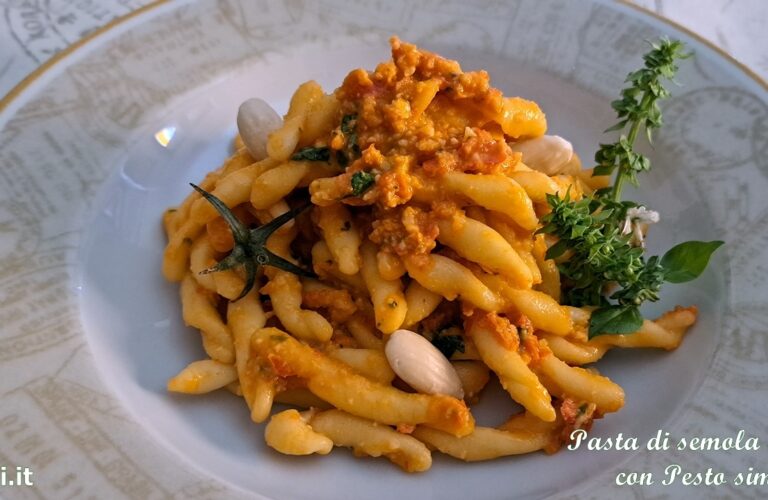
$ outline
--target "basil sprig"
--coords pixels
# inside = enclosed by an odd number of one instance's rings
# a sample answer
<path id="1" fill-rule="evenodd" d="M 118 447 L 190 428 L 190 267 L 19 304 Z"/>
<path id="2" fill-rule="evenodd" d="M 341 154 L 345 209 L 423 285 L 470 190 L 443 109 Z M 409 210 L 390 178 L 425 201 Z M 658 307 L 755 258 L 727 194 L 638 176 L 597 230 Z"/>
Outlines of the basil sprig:
<path id="1" fill-rule="evenodd" d="M 580 200 L 571 200 L 568 192 L 562 198 L 548 194 L 547 201 L 552 211 L 541 219 L 544 224 L 539 232 L 557 236 L 558 240 L 547 252 L 546 259 L 557 259 L 564 287 L 564 302 L 569 305 L 597 307 L 590 316 L 589 337 L 610 334 L 627 334 L 639 330 L 643 321 L 639 308 L 643 302 L 659 300 L 660 287 L 665 283 L 683 283 L 697 278 L 705 269 L 712 255 L 724 243 L 720 241 L 703 242 L 691 241 L 676 245 L 660 258 L 656 256 L 645 259 L 643 248 L 633 245 L 631 236 L 624 231 L 628 211 L 639 203 L 620 200 L 623 183 L 638 184 L 637 174 L 650 169 L 650 160 L 634 150 L 635 141 L 643 128 L 650 143 L 653 131 L 663 124 L 659 101 L 671 95 L 662 85 L 663 80 L 672 80 L 677 70 L 677 60 L 689 57 L 681 41 L 662 39 L 644 55 L 644 67 L 629 74 L 626 81 L 630 84 L 621 91 L 621 98 L 611 103 L 620 121 L 606 131 L 630 129 L 612 144 L 601 144 L 595 156 L 596 165 L 593 175 L 616 175 L 613 185 Z"/>
<path id="2" fill-rule="evenodd" d="M 677 245 L 665 253 L 656 267 L 657 257 L 652 257 L 649 262 L 653 259 L 661 282 L 672 283 L 685 283 L 698 278 L 705 269 L 712 255 L 725 242 L 721 241 L 704 242 L 700 241 L 688 241 Z M 641 328 L 643 321 L 639 311 L 639 304 L 629 303 L 621 303 L 621 294 L 613 294 L 611 298 L 619 298 L 619 305 L 612 305 L 599 308 L 592 313 L 589 326 L 589 338 L 607 334 L 626 334 L 635 332 Z"/>

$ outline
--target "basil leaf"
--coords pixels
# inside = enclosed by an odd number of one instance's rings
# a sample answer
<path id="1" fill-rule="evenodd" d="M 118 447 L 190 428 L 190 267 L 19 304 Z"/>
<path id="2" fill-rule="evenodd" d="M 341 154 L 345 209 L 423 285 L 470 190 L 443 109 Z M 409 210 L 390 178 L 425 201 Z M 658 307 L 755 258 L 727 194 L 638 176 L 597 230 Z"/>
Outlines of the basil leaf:
<path id="1" fill-rule="evenodd" d="M 593 171 L 592 176 L 598 176 L 611 175 L 616 167 L 612 165 L 599 165 L 594 167 Z"/>
<path id="2" fill-rule="evenodd" d="M 665 281 L 672 283 L 683 283 L 696 279 L 705 269 L 709 261 L 711 256 L 724 242 L 720 241 L 703 242 L 699 241 L 689 241 L 677 245 L 665 253 L 661 260 L 661 264 L 665 271 Z"/>
<path id="3" fill-rule="evenodd" d="M 346 146 L 352 155 L 360 155 L 360 148 L 358 144 L 358 140 L 356 130 L 357 118 L 357 114 L 348 114 L 343 117 L 341 123 L 340 128 L 342 133 L 346 138 Z"/>
<path id="4" fill-rule="evenodd" d="M 593 311 L 590 320 L 588 337 L 591 338 L 601 335 L 609 335 L 633 333 L 640 329 L 643 323 L 643 319 L 637 306 L 631 305 L 626 306 L 611 306 L 603 307 Z"/>
<path id="5" fill-rule="evenodd" d="M 351 178 L 352 196 L 359 197 L 374 185 L 375 181 L 375 175 L 371 173 L 362 171 L 358 171 L 353 174 Z"/>
<path id="6" fill-rule="evenodd" d="M 300 150 L 293 155 L 291 159 L 295 161 L 317 161 L 328 162 L 330 159 L 330 149 L 327 147 L 307 147 Z"/>
<path id="7" fill-rule="evenodd" d="M 448 359 L 457 351 L 464 353 L 465 351 L 465 346 L 464 341 L 461 335 L 444 335 L 436 334 L 432 340 L 432 344 Z"/>
<path id="8" fill-rule="evenodd" d="M 348 114 L 343 116 L 340 127 L 341 131 L 343 135 L 348 136 L 354 133 L 355 122 L 357 118 L 357 114 Z"/>
<path id="9" fill-rule="evenodd" d="M 545 255 L 545 260 L 555 259 L 563 255 L 568 249 L 568 240 L 560 240 L 548 249 Z"/>

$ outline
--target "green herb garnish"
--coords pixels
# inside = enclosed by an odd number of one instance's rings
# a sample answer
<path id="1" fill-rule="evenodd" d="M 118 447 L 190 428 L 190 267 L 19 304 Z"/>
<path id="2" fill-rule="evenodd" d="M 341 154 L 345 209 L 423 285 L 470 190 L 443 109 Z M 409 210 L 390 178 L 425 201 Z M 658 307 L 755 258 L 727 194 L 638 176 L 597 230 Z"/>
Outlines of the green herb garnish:
<path id="1" fill-rule="evenodd" d="M 357 120 L 357 114 L 348 114 L 343 116 L 340 126 L 340 130 L 345 139 L 345 148 L 341 151 L 336 151 L 336 157 L 337 161 L 342 168 L 346 168 L 352 158 L 360 155 L 360 149 L 355 128 Z"/>
<path id="2" fill-rule="evenodd" d="M 328 162 L 330 159 L 330 149 L 327 147 L 305 147 L 294 154 L 291 159 L 295 161 L 315 161 Z"/>
<path id="3" fill-rule="evenodd" d="M 646 262 L 643 257 L 643 248 L 630 245 L 630 236 L 621 234 L 620 227 L 623 217 L 616 218 L 617 209 L 606 208 L 599 200 L 586 197 L 576 202 L 570 201 L 570 196 L 567 192 L 563 199 L 551 195 L 547 198 L 552 211 L 541 219 L 546 224 L 539 232 L 557 235 L 560 241 L 548 249 L 546 259 L 557 259 L 568 253 L 567 260 L 558 266 L 566 284 L 564 299 L 566 303 L 576 306 L 610 306 L 604 294 L 606 283 L 616 283 L 622 288 L 611 297 L 618 300 L 620 305 L 638 305 L 646 300 L 658 301 L 658 294 L 663 278 L 657 257 Z"/>
<path id="4" fill-rule="evenodd" d="M 589 338 L 606 334 L 627 334 L 636 332 L 642 325 L 643 319 L 637 306 L 619 305 L 621 306 L 611 306 L 600 308 L 594 311 L 590 317 L 589 330 Z"/>
<path id="5" fill-rule="evenodd" d="M 625 334 L 637 331 L 643 325 L 638 306 L 647 301 L 658 301 L 662 283 L 681 283 L 695 279 L 703 272 L 713 252 L 722 245 L 722 241 L 705 242 L 691 241 L 677 245 L 660 258 L 656 256 L 645 259 L 642 246 L 635 246 L 629 227 L 628 213 L 640 205 L 634 202 L 619 200 L 625 181 L 637 186 L 637 173 L 650 170 L 650 160 L 632 149 L 639 133 L 643 127 L 650 143 L 653 131 L 663 124 L 658 101 L 671 95 L 662 85 L 662 79 L 671 80 L 678 69 L 675 60 L 689 57 L 682 42 L 662 39 L 644 57 L 645 64 L 643 68 L 628 75 L 629 86 L 621 91 L 621 99 L 611 103 L 620 121 L 608 130 L 622 130 L 629 125 L 629 132 L 613 144 L 602 144 L 595 156 L 596 166 L 593 175 L 608 175 L 617 172 L 612 187 L 597 192 L 594 196 L 572 202 L 569 192 L 563 197 L 548 195 L 547 200 L 552 211 L 541 219 L 544 225 L 538 232 L 556 235 L 559 241 L 546 252 L 547 259 L 560 259 L 558 266 L 564 281 L 564 303 L 576 306 L 597 306 L 590 318 L 589 337 L 607 334 Z"/>
<path id="6" fill-rule="evenodd" d="M 661 260 L 660 264 L 666 271 L 665 280 L 670 283 L 682 283 L 693 280 L 699 276 L 707 266 L 711 255 L 725 242 L 719 241 L 706 242 L 692 241 L 688 241 L 677 245 L 665 253 Z"/>
<path id="7" fill-rule="evenodd" d="M 308 203 L 293 209 L 275 218 L 268 223 L 253 229 L 247 228 L 221 200 L 194 184 L 189 184 L 212 205 L 227 223 L 233 235 L 234 245 L 230 254 L 213 266 L 200 273 L 204 274 L 232 269 L 243 265 L 246 273 L 246 283 L 241 293 L 234 301 L 238 300 L 246 295 L 255 285 L 256 272 L 259 266 L 268 265 L 302 276 L 316 278 L 315 274 L 301 268 L 266 249 L 266 242 L 270 235 L 311 205 Z"/>
<path id="8" fill-rule="evenodd" d="M 351 196 L 359 197 L 363 194 L 375 184 L 375 175 L 371 173 L 363 171 L 358 171 L 353 174 L 351 178 L 351 184 L 352 192 Z"/>
<path id="9" fill-rule="evenodd" d="M 436 333 L 433 337 L 431 343 L 448 359 L 450 359 L 456 351 L 463 353 L 465 352 L 465 346 L 463 338 L 461 335 L 449 334 L 443 334 L 446 330 Z"/>
<path id="10" fill-rule="evenodd" d="M 628 75 L 625 81 L 631 85 L 621 91 L 621 99 L 612 102 L 611 106 L 616 111 L 620 121 L 606 131 L 622 130 L 629 124 L 629 131 L 626 137 L 622 134 L 617 142 L 610 144 L 601 144 L 594 158 L 597 164 L 593 175 L 610 175 L 618 168 L 618 173 L 610 194 L 611 199 L 618 202 L 625 180 L 638 186 L 637 173 L 650 170 L 650 162 L 648 158 L 634 151 L 633 147 L 640 129 L 645 128 L 647 139 L 651 143 L 653 130 L 661 127 L 663 123 L 658 101 L 669 97 L 670 93 L 663 86 L 662 79 L 672 80 L 678 69 L 676 60 L 690 57 L 692 53 L 684 53 L 684 44 L 678 40 L 663 39 L 651 45 L 652 49 L 643 56 L 645 63 L 644 67 Z"/>
<path id="11" fill-rule="evenodd" d="M 360 153 L 357 136 L 355 128 L 357 120 L 357 114 L 347 114 L 342 119 L 340 128 L 342 133 L 346 139 L 346 147 L 356 154 Z"/>

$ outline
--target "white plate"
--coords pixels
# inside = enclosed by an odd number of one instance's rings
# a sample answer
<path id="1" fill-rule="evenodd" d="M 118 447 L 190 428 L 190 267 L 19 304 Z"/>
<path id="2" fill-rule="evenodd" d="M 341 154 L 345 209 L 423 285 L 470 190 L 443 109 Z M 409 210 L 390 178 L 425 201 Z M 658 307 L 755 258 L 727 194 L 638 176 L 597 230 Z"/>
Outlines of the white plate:
<path id="1" fill-rule="evenodd" d="M 627 390 L 627 407 L 595 424 L 593 436 L 633 435 L 643 442 L 661 428 L 678 435 L 732 436 L 734 427 L 758 436 L 767 425 L 754 417 L 768 411 L 768 399 L 760 390 L 768 375 L 765 365 L 766 279 L 766 209 L 768 108 L 765 88 L 704 44 L 626 6 L 596 2 L 395 2 L 242 2 L 163 5 L 121 24 L 64 59 L 16 97 L 0 115 L 0 228 L 1 307 L 0 312 L 0 462 L 32 466 L 42 495 L 60 499 L 81 487 L 79 496 L 180 497 L 260 496 L 270 498 L 510 498 L 534 498 L 588 490 L 598 498 L 629 493 L 612 483 L 619 470 L 662 471 L 671 462 L 696 471 L 711 466 L 734 473 L 760 464 L 744 454 L 563 451 L 552 458 L 539 454 L 470 465 L 440 457 L 427 474 L 405 475 L 385 460 L 355 460 L 347 450 L 337 450 L 329 457 L 285 458 L 264 447 L 262 428 L 251 424 L 243 403 L 227 393 L 191 398 L 168 395 L 164 382 L 189 361 L 202 357 L 198 336 L 181 323 L 176 285 L 165 283 L 158 272 L 163 243 L 158 215 L 189 192 L 188 184 L 218 165 L 228 152 L 238 103 L 258 95 L 283 111 L 295 86 L 310 78 L 333 90 L 351 68 L 372 66 L 388 57 L 387 36 L 393 33 L 460 61 L 465 69 L 488 69 L 495 87 L 538 101 L 547 113 L 551 131 L 572 140 L 583 159 L 590 157 L 614 116 L 608 104 L 647 48 L 643 41 L 666 33 L 685 40 L 698 56 L 682 65 L 674 98 L 664 104 L 665 125 L 650 156 L 655 166 L 634 195 L 663 213 L 663 222 L 653 230 L 651 251 L 688 239 L 724 239 L 729 243 L 702 278 L 691 285 L 667 287 L 661 302 L 646 311 L 651 315 L 678 303 L 699 305 L 700 321 L 677 352 L 612 352 L 598 366 Z M 163 129 L 174 134 L 165 148 L 154 136 Z M 40 435 L 35 445 L 18 445 L 27 434 Z M 697 490 L 664 488 L 657 492 L 694 494 Z M 493 409 L 482 413 L 486 423 L 493 423 Z"/>

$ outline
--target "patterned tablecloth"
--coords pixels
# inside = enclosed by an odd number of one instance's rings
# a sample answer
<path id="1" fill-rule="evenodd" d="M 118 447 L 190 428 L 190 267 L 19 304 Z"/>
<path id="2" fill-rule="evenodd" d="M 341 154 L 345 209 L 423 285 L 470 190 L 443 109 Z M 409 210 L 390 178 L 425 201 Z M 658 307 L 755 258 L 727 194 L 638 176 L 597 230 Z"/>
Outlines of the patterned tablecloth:
<path id="1" fill-rule="evenodd" d="M 0 8 L 3 12 L 2 25 L 0 32 L 0 95 L 7 93 L 28 74 L 53 55 L 95 29 L 150 2 L 149 0 L 0 0 Z M 768 3 L 764 0 L 640 0 L 633 1 L 639 5 L 666 17 L 704 37 L 746 65 L 763 78 L 768 78 L 768 34 L 764 28 L 768 18 Z"/>
<path id="2" fill-rule="evenodd" d="M 150 0 L 0 0 L 2 15 L 0 33 L 0 96 L 5 95 L 27 75 L 55 54 L 111 20 L 148 4 Z M 768 35 L 765 29 L 768 18 L 768 0 L 633 0 L 639 5 L 666 17 L 704 37 L 734 57 L 764 79 L 768 78 Z M 43 401 L 57 414 L 65 414 L 67 409 L 58 396 L 65 390 L 82 404 L 97 408 L 115 422 L 129 421 L 120 408 L 110 399 L 95 396 L 82 387 L 73 385 L 63 387 L 40 382 L 30 384 L 11 393 L 4 401 L 21 402 L 27 398 Z M 220 486 L 209 482 L 195 482 L 188 471 L 179 469 L 173 476 L 163 477 L 162 484 L 147 479 L 140 472 L 127 468 L 122 475 L 131 477 L 131 496 L 149 499 L 151 491 L 157 493 L 156 497 L 172 497 L 164 487 L 184 485 L 177 498 L 217 497 Z M 733 415 L 735 433 L 746 420 L 753 424 L 752 434 L 767 435 L 764 398 L 746 398 L 740 404 L 741 414 Z M 16 439 L 8 429 L 31 428 L 17 415 L 4 416 L 0 414 L 0 445 L 3 439 Z M 731 381 L 718 381 L 716 376 L 707 390 L 720 391 L 715 397 L 720 401 L 732 400 L 731 385 L 739 385 Z M 759 377 L 740 385 L 738 394 L 764 394 L 764 378 Z M 108 467 L 121 461 L 120 451 L 104 448 L 98 450 L 101 465 Z M 627 493 L 626 489 L 613 488 L 606 482 L 607 487 L 590 492 L 593 498 L 619 498 Z M 47 439 L 35 433 L 32 438 L 18 441 L 17 450 L 43 448 Z M 749 456 L 730 459 L 730 468 L 743 470 L 754 465 L 765 471 L 765 463 L 752 463 Z M 706 420 L 717 408 L 695 405 L 691 411 L 698 421 Z M 758 498 L 768 491 L 765 487 L 748 491 L 729 490 L 746 498 Z M 764 343 L 758 347 L 739 346 L 740 352 L 757 353 L 756 358 L 765 359 Z M 636 498 L 668 498 L 668 495 L 636 490 L 632 491 Z M 61 370 L 65 371 L 78 364 L 83 351 L 77 350 Z M 701 431 L 693 420 L 684 425 L 681 430 L 691 435 Z M 65 432 L 78 433 L 77 422 L 70 418 Z M 716 458 L 706 457 L 701 465 L 708 468 Z M 11 462 L 0 453 L 0 466 Z M 704 490 L 690 490 L 689 495 L 696 495 Z M 38 459 L 52 461 L 40 452 Z M 731 494 L 724 494 L 718 498 L 731 498 Z M 33 498 L 36 494 L 30 493 L 25 498 Z M 645 457 L 637 459 L 642 466 Z M 761 240 L 756 245 L 765 248 Z"/>

